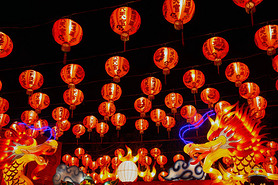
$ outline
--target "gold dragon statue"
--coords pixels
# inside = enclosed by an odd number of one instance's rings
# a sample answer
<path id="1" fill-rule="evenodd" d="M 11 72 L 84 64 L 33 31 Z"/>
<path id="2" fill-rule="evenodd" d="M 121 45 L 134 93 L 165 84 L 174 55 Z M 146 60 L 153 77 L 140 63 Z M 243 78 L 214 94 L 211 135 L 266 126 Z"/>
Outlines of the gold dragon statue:
<path id="1" fill-rule="evenodd" d="M 28 163 L 34 161 L 37 163 L 37 167 L 33 170 L 31 175 L 33 180 L 37 180 L 38 178 L 37 173 L 42 170 L 46 167 L 48 162 L 40 155 L 52 155 L 56 152 L 58 145 L 57 141 L 53 140 L 48 140 L 43 143 L 38 145 L 36 139 L 29 136 L 24 132 L 16 132 L 11 129 L 8 130 L 2 130 L 1 132 L 5 134 L 0 135 L 0 166 L 2 170 L 3 176 L 4 182 L 5 180 L 6 185 L 33 185 L 33 183 L 24 173 L 24 169 Z"/>
<path id="2" fill-rule="evenodd" d="M 239 107 L 238 104 L 226 108 L 226 114 L 216 116 L 215 120 L 209 118 L 211 125 L 211 127 L 207 134 L 208 142 L 201 144 L 188 143 L 184 147 L 184 152 L 188 154 L 190 157 L 195 159 L 194 163 L 202 162 L 203 171 L 210 174 L 215 177 L 215 182 L 222 182 L 226 185 L 242 184 L 249 179 L 247 179 L 251 169 L 257 164 L 264 162 L 264 158 L 263 154 L 267 148 L 262 144 L 266 143 L 261 139 L 265 137 L 265 134 L 260 135 L 259 133 L 263 127 L 259 125 L 261 123 L 257 121 L 251 116 L 249 108 L 244 106 Z M 219 161 L 217 166 L 215 165 L 217 161 L 224 157 L 229 158 L 233 163 L 233 167 L 232 171 L 227 171 Z M 267 179 L 278 180 L 278 175 L 267 173 Z"/>

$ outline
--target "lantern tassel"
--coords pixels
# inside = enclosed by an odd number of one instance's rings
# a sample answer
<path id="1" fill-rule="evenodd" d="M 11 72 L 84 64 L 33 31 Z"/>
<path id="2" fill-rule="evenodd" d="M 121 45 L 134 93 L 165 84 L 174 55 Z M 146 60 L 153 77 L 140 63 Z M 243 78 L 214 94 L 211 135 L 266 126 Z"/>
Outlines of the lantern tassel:
<path id="1" fill-rule="evenodd" d="M 140 140 L 142 143 L 143 139 L 143 134 L 140 134 Z"/>
<path id="2" fill-rule="evenodd" d="M 196 94 L 194 92 L 194 101 L 195 105 L 197 105 L 196 100 Z"/>
<path id="3" fill-rule="evenodd" d="M 219 64 L 217 67 L 218 75 L 220 75 L 219 68 Z"/>
<path id="4" fill-rule="evenodd" d="M 182 45 L 184 48 L 184 38 L 183 27 L 181 31 L 182 41 Z"/>
<path id="5" fill-rule="evenodd" d="M 117 138 L 119 138 L 119 130 L 117 130 Z"/>
<path id="6" fill-rule="evenodd" d="M 71 111 L 71 118 L 73 118 L 73 108 Z"/>
<path id="7" fill-rule="evenodd" d="M 101 137 L 101 145 L 103 142 L 103 137 Z"/>
<path id="8" fill-rule="evenodd" d="M 124 41 L 124 53 L 126 50 L 126 41 Z"/>
<path id="9" fill-rule="evenodd" d="M 252 28 L 254 24 L 253 17 L 253 12 L 252 11 L 250 12 L 251 18 L 251 22 Z"/>
<path id="10" fill-rule="evenodd" d="M 64 52 L 63 64 L 65 65 L 66 63 L 67 58 L 67 54 L 68 53 Z"/>
<path id="11" fill-rule="evenodd" d="M 89 131 L 89 141 L 90 139 L 91 131 L 90 133 Z"/>
<path id="12" fill-rule="evenodd" d="M 78 137 L 77 139 L 77 146 L 78 144 Z"/>
<path id="13" fill-rule="evenodd" d="M 159 135 L 159 126 L 157 126 L 157 132 Z"/>
<path id="14" fill-rule="evenodd" d="M 164 75 L 164 80 L 165 86 L 167 84 L 166 75 Z"/>
<path id="15" fill-rule="evenodd" d="M 168 139 L 170 139 L 170 131 L 168 131 Z"/>

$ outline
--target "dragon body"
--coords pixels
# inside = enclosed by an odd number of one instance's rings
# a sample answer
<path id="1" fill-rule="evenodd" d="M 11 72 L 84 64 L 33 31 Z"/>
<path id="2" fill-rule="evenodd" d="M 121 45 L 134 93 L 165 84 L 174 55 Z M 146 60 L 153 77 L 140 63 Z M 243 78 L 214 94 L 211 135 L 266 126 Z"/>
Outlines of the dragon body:
<path id="1" fill-rule="evenodd" d="M 203 171 L 210 174 L 214 177 L 216 182 L 222 181 L 225 184 L 243 184 L 247 179 L 248 174 L 253 167 L 257 164 L 264 162 L 264 158 L 263 154 L 267 148 L 263 146 L 264 142 L 261 140 L 266 136 L 259 134 L 263 127 L 249 114 L 249 110 L 243 106 L 241 107 L 234 105 L 235 106 L 228 107 L 225 114 L 216 116 L 215 120 L 210 118 L 211 127 L 207 134 L 208 142 L 201 144 L 190 143 L 185 145 L 184 152 L 186 153 L 196 160 L 192 163 L 197 163 L 203 160 L 202 165 Z M 232 161 L 233 166 L 229 171 L 219 162 L 218 168 L 215 162 L 224 157 Z M 269 174 L 269 178 L 277 179 L 277 175 Z"/>

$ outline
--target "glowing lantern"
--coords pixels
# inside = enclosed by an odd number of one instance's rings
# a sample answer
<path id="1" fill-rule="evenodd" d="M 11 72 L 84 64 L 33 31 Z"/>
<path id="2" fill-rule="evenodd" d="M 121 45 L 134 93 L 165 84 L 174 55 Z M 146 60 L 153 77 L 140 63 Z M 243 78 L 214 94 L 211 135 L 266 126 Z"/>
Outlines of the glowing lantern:
<path id="1" fill-rule="evenodd" d="M 183 75 L 183 82 L 187 88 L 191 89 L 191 93 L 194 94 L 196 94 L 197 93 L 199 88 L 200 88 L 204 85 L 205 81 L 205 77 L 203 73 L 201 71 L 193 69 L 192 69 L 188 71 Z"/>
<path id="2" fill-rule="evenodd" d="M 162 177 L 164 177 L 168 176 L 168 172 L 164 171 L 161 171 L 158 175 L 158 179 L 161 181 L 167 181 Z"/>
<path id="3" fill-rule="evenodd" d="M 153 122 L 155 122 L 157 127 L 157 131 L 159 134 L 159 127 L 162 121 L 165 119 L 166 115 L 165 111 L 161 109 L 155 109 L 151 111 L 150 116 Z"/>
<path id="4" fill-rule="evenodd" d="M 27 128 L 26 130 L 26 134 L 31 137 L 33 138 L 37 138 L 39 134 L 39 131 L 35 130 L 36 129 Z"/>
<path id="5" fill-rule="evenodd" d="M 225 101 L 220 101 L 216 103 L 214 109 L 217 115 L 218 114 L 219 116 L 224 114 L 227 113 L 228 109 L 227 111 L 227 107 L 230 107 L 231 105 L 229 102 Z"/>
<path id="6" fill-rule="evenodd" d="M 120 181 L 123 182 L 134 182 L 137 178 L 138 174 L 138 170 L 136 164 L 132 161 L 126 161 L 122 162 L 119 166 L 117 170 L 117 174 L 119 178 Z"/>
<path id="7" fill-rule="evenodd" d="M 61 49 L 64 53 L 64 58 L 63 62 L 65 65 L 66 61 L 66 53 L 71 51 L 71 46 L 73 46 L 79 44 L 82 39 L 83 33 L 82 29 L 80 25 L 74 21 L 70 19 L 62 18 L 64 19 L 60 19 L 55 22 L 52 29 L 52 33 L 55 41 L 62 46 Z"/>
<path id="8" fill-rule="evenodd" d="M 80 160 L 81 158 L 85 153 L 85 150 L 83 148 L 79 147 L 80 148 L 76 148 L 74 152 L 74 153 L 76 156 L 76 158 L 77 156 Z"/>
<path id="9" fill-rule="evenodd" d="M 145 148 L 139 148 L 137 152 L 139 155 L 139 157 L 143 157 L 147 155 L 148 154 L 148 150 Z"/>
<path id="10" fill-rule="evenodd" d="M 92 129 L 95 128 L 98 122 L 98 120 L 95 116 L 91 115 L 90 116 L 86 116 L 83 120 L 83 124 L 87 129 L 88 132 L 92 132 Z"/>
<path id="11" fill-rule="evenodd" d="M 163 6 L 163 15 L 167 21 L 173 24 L 176 30 L 180 30 L 183 29 L 183 24 L 185 24 L 191 20 L 194 14 L 195 10 L 195 4 L 193 0 L 176 0 L 178 1 L 172 0 L 165 0 Z"/>
<path id="12" fill-rule="evenodd" d="M 71 157 L 71 159 L 69 161 L 69 166 L 75 166 L 79 167 L 79 159 L 76 157 Z"/>
<path id="13" fill-rule="evenodd" d="M 120 155 L 124 156 L 125 155 L 125 151 L 123 149 L 119 148 L 115 150 L 114 155 L 117 157 Z"/>
<path id="14" fill-rule="evenodd" d="M 35 112 L 39 114 L 40 112 L 41 114 L 41 110 L 46 108 L 48 107 L 50 103 L 50 99 L 48 95 L 47 94 L 38 92 L 39 93 L 36 93 L 32 94 L 29 98 L 29 103 L 31 107 L 35 109 Z"/>
<path id="15" fill-rule="evenodd" d="M 34 126 L 35 130 L 41 131 L 43 135 L 43 131 L 48 127 L 48 123 L 47 120 L 43 119 L 38 119 L 35 123 L 34 121 Z"/>
<path id="16" fill-rule="evenodd" d="M 76 105 L 78 105 L 82 103 L 84 99 L 84 96 L 82 91 L 78 89 L 74 88 L 70 88 L 72 89 L 68 89 L 64 92 L 63 96 L 65 103 L 68 103 L 66 104 L 70 105 L 70 110 L 74 110 L 76 107 Z"/>
<path id="17" fill-rule="evenodd" d="M 104 116 L 104 120 L 106 121 L 110 119 L 108 118 L 113 115 L 116 111 L 116 107 L 115 107 L 114 103 L 110 102 L 103 102 L 99 105 L 98 109 L 99 113 L 103 116 Z"/>
<path id="18" fill-rule="evenodd" d="M 174 118 L 170 116 L 166 116 L 164 121 L 162 122 L 163 128 L 164 126 L 167 130 L 168 134 L 168 138 L 170 138 L 170 134 L 171 128 L 173 128 L 174 127 L 176 122 Z"/>
<path id="19" fill-rule="evenodd" d="M 121 162 L 118 157 L 113 157 L 111 161 L 112 167 L 113 169 L 117 169 L 118 167 L 121 163 Z"/>
<path id="20" fill-rule="evenodd" d="M 64 82 L 67 83 L 69 88 L 75 88 L 75 85 L 79 83 L 84 79 L 85 75 L 84 69 L 79 65 L 77 64 L 68 64 L 64 66 L 61 71 L 60 74 L 61 77 Z"/>
<path id="21" fill-rule="evenodd" d="M 187 120 L 187 122 L 192 122 L 193 118 L 196 114 L 197 112 L 196 108 L 192 105 L 186 105 L 182 107 L 180 111 L 181 116 Z"/>
<path id="22" fill-rule="evenodd" d="M 24 89 L 27 89 L 26 94 L 29 95 L 33 94 L 33 90 L 37 90 L 38 89 L 42 86 L 44 81 L 43 76 L 39 72 L 32 70 L 27 70 L 23 72 L 22 72 L 19 77 L 19 81 L 21 85 Z"/>
<path id="23" fill-rule="evenodd" d="M 31 110 L 27 110 L 25 111 L 21 114 L 21 118 L 22 122 L 27 123 L 25 124 L 31 125 L 35 123 L 38 119 L 38 115 L 35 111 Z"/>
<path id="24" fill-rule="evenodd" d="M 124 43 L 129 40 L 129 36 L 137 32 L 139 28 L 141 23 L 141 19 L 139 13 L 135 10 L 129 7 L 119 7 L 113 11 L 110 17 L 110 25 L 113 31 L 121 36 L 121 40 L 125 42 Z"/>
<path id="25" fill-rule="evenodd" d="M 2 114 L 6 112 L 9 108 L 9 102 L 5 99 L 1 97 L 0 98 L 0 114 Z"/>
<path id="26" fill-rule="evenodd" d="M 264 97 L 260 96 L 258 96 L 250 100 L 251 103 L 249 105 L 252 111 L 255 111 L 252 113 L 259 112 L 266 109 L 267 105 L 267 101 Z"/>
<path id="27" fill-rule="evenodd" d="M 2 32 L 0 32 L 0 58 L 3 58 L 9 55 L 12 51 L 13 47 L 13 43 L 9 36 Z"/>
<path id="28" fill-rule="evenodd" d="M 166 75 L 170 74 L 170 69 L 174 68 L 177 65 L 178 61 L 178 55 L 176 51 L 172 48 L 168 47 L 162 47 L 158 49 L 157 49 L 155 53 L 154 54 L 153 59 L 155 64 L 158 68 L 163 69 L 163 74 Z"/>
<path id="29" fill-rule="evenodd" d="M 98 165 L 96 161 L 92 161 L 89 166 L 89 168 L 93 171 L 95 171 L 98 167 Z"/>
<path id="30" fill-rule="evenodd" d="M 125 115 L 120 113 L 118 113 L 114 114 L 111 118 L 111 122 L 115 127 L 116 125 L 116 130 L 120 130 L 122 126 L 126 123 L 126 117 Z"/>
<path id="31" fill-rule="evenodd" d="M 66 155 L 63 155 L 62 160 L 66 165 L 68 165 L 70 160 L 71 160 L 71 158 L 72 156 L 68 154 L 64 154 Z"/>
<path id="32" fill-rule="evenodd" d="M 134 103 L 134 107 L 136 111 L 140 113 L 140 115 L 142 118 L 146 116 L 144 115 L 148 112 L 149 112 L 152 107 L 152 102 L 148 99 L 144 97 L 139 97 L 141 98 L 136 99 Z"/>
<path id="33" fill-rule="evenodd" d="M 77 139 L 81 137 L 79 136 L 82 136 L 85 132 L 86 130 L 84 126 L 80 124 L 77 124 L 73 126 L 72 131 L 75 136 L 76 134 L 76 137 Z"/>
<path id="34" fill-rule="evenodd" d="M 56 140 L 63 135 L 63 131 L 56 126 L 53 126 L 52 129 L 51 135 L 52 133 L 52 135 Z"/>
<path id="35" fill-rule="evenodd" d="M 183 160 L 184 161 L 185 160 L 183 155 L 179 154 L 177 154 L 173 157 L 173 161 L 174 163 L 179 160 Z"/>
<path id="36" fill-rule="evenodd" d="M 161 150 L 158 148 L 152 148 L 150 152 L 151 156 L 154 157 L 155 161 L 160 154 L 161 154 Z"/>
<path id="37" fill-rule="evenodd" d="M 181 95 L 178 93 L 169 93 L 165 98 L 165 105 L 169 108 L 170 108 L 172 113 L 174 114 L 177 113 L 177 108 L 178 108 L 182 105 L 183 101 L 183 99 L 182 95 Z"/>
<path id="38" fill-rule="evenodd" d="M 166 156 L 164 155 L 159 155 L 156 160 L 159 165 L 160 165 L 160 168 L 164 168 L 164 166 L 167 162 L 168 161 Z"/>
<path id="39" fill-rule="evenodd" d="M 220 96 L 219 91 L 214 88 L 208 88 L 204 89 L 201 93 L 201 98 L 204 103 L 208 104 L 208 108 L 213 108 L 213 105 L 219 100 Z"/>
<path id="40" fill-rule="evenodd" d="M 105 65 L 105 69 L 108 75 L 112 77 L 113 77 L 113 81 L 117 83 L 120 82 L 120 78 L 124 76 L 128 73 L 130 67 L 129 64 L 128 60 L 126 58 L 119 56 L 113 56 L 106 61 Z"/>
<path id="41" fill-rule="evenodd" d="M 105 159 L 102 157 L 98 157 L 100 158 L 97 158 L 96 162 L 99 167 L 102 168 L 104 165 L 105 167 Z"/>
<path id="42" fill-rule="evenodd" d="M 85 167 L 85 169 L 87 169 L 92 161 L 92 159 L 88 157 L 84 158 L 82 158 L 82 163 Z"/>
<path id="43" fill-rule="evenodd" d="M 62 121 L 58 121 L 56 124 L 56 125 L 58 128 L 60 130 L 64 132 L 64 131 L 68 131 L 70 129 L 71 125 L 71 124 L 68 120 L 64 120 Z"/>
<path id="44" fill-rule="evenodd" d="M 111 157 L 108 155 L 103 155 L 103 157 L 105 165 L 109 165 L 111 161 Z"/>
<path id="45" fill-rule="evenodd" d="M 240 96 L 246 99 L 247 99 L 249 105 L 251 103 L 251 99 L 256 97 L 260 94 L 260 90 L 259 86 L 255 83 L 251 82 L 246 82 L 242 84 L 239 88 L 239 92 Z"/>
<path id="46" fill-rule="evenodd" d="M 2 89 L 2 82 L 0 80 L 0 92 Z"/>
<path id="47" fill-rule="evenodd" d="M 239 62 L 234 62 L 230 64 L 229 64 L 226 69 L 225 74 L 228 80 L 232 82 L 235 82 L 235 86 L 239 88 L 243 81 L 245 81 L 248 77 L 250 72 L 248 66 L 243 63 Z"/>
<path id="48" fill-rule="evenodd" d="M 63 107 L 55 107 L 57 108 L 53 109 L 52 114 L 53 119 L 58 122 L 65 120 L 67 120 L 69 117 L 69 113 L 68 109 L 67 109 Z"/>
<path id="49" fill-rule="evenodd" d="M 146 166 L 147 164 L 147 166 L 151 165 L 152 161 L 152 158 L 148 156 L 143 156 L 145 157 L 139 157 L 138 163 L 144 166 Z"/>
<path id="50" fill-rule="evenodd" d="M 148 95 L 148 97 L 151 101 L 152 100 L 154 99 L 154 95 L 156 95 L 161 91 L 162 85 L 159 79 L 158 79 L 154 77 L 148 77 L 143 80 L 142 79 L 141 86 L 141 90 L 142 90 L 144 94 Z"/>
<path id="51" fill-rule="evenodd" d="M 102 138 L 105 136 L 103 135 L 107 133 L 109 129 L 109 125 L 107 123 L 103 122 L 99 122 L 96 126 L 96 132 L 99 133 L 101 138 Z"/>
<path id="52" fill-rule="evenodd" d="M 0 117 L 0 129 L 5 126 L 10 122 L 10 118 L 8 114 L 2 114 L 1 112 Z"/>
<path id="53" fill-rule="evenodd" d="M 193 120 L 190 124 L 194 125 L 197 129 L 202 122 L 203 122 L 203 118 L 201 114 L 197 113 L 196 114 L 193 118 Z"/>
<path id="54" fill-rule="evenodd" d="M 122 93 L 121 87 L 118 85 L 114 83 L 108 83 L 110 84 L 106 84 L 102 87 L 101 92 L 102 97 L 106 100 L 110 102 L 113 102 L 119 99 Z"/>
<path id="55" fill-rule="evenodd" d="M 222 61 L 221 61 L 227 54 L 229 50 L 229 46 L 227 41 L 223 38 L 221 37 L 213 37 L 209 39 L 203 44 L 203 53 L 206 58 L 211 61 L 214 61 L 214 65 L 218 67 L 218 73 L 219 71 L 219 67 L 222 63 Z"/>
<path id="56" fill-rule="evenodd" d="M 274 141 L 271 141 L 267 142 L 267 146 L 266 144 L 267 148 L 273 149 L 271 150 L 277 151 L 278 149 L 278 144 Z"/>
<path id="57" fill-rule="evenodd" d="M 137 121 L 136 119 L 135 125 L 136 129 L 140 131 L 141 137 L 142 135 L 147 128 L 148 128 L 149 124 L 147 120 L 145 119 L 138 119 Z"/>
<path id="58" fill-rule="evenodd" d="M 276 55 L 272 60 L 272 66 L 275 71 L 278 72 L 278 55 Z"/>

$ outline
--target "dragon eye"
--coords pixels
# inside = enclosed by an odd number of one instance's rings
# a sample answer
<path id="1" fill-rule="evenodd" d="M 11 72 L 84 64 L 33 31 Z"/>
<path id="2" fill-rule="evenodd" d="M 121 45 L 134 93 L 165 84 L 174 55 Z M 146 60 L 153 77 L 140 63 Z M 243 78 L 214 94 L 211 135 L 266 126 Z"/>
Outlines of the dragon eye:
<path id="1" fill-rule="evenodd" d="M 217 139 L 219 137 L 216 137 L 212 139 L 213 141 Z"/>

